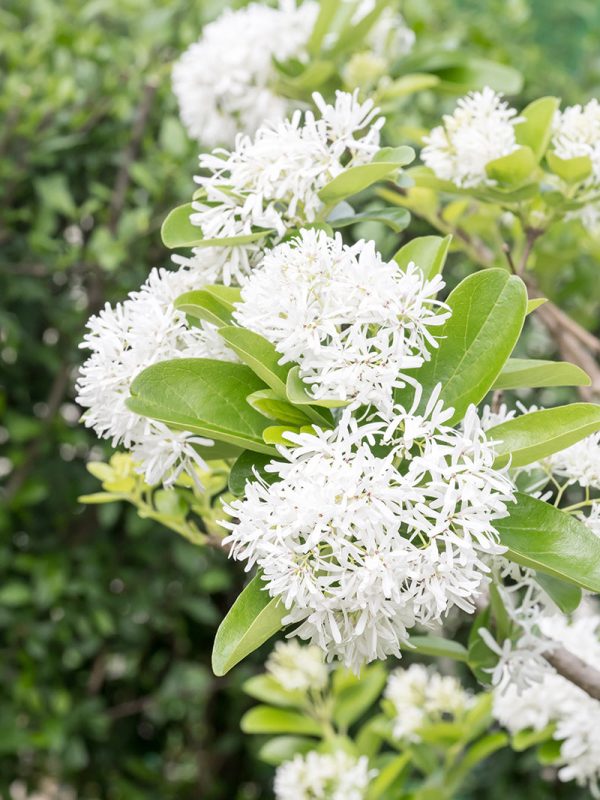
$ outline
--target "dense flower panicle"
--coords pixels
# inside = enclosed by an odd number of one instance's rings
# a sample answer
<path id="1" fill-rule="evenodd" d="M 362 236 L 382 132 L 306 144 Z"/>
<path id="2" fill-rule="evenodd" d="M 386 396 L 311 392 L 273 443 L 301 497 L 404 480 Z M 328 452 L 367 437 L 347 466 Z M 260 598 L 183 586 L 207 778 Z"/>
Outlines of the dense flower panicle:
<path id="1" fill-rule="evenodd" d="M 212 357 L 230 360 L 236 358 L 225 347 L 214 327 L 204 323 L 201 328 L 189 326 L 184 313 L 175 309 L 172 302 L 181 294 L 198 286 L 198 276 L 191 270 L 170 271 L 162 269 L 153 269 L 141 290 L 131 293 L 127 300 L 112 307 L 108 304 L 88 321 L 88 332 L 80 346 L 92 352 L 81 368 L 77 384 L 78 401 L 86 410 L 83 421 L 101 437 L 111 439 L 113 447 L 120 444 L 131 450 L 150 484 L 173 481 L 184 468 L 194 477 L 197 468 L 207 469 L 194 445 L 211 445 L 213 441 L 184 432 L 170 431 L 164 424 L 141 417 L 128 409 L 126 405 L 132 380 L 145 368 L 158 362 L 178 357 Z"/>
<path id="2" fill-rule="evenodd" d="M 225 524 L 231 532 L 226 541 L 233 557 L 246 562 L 247 570 L 258 564 L 271 597 L 280 597 L 288 613 L 283 623 L 297 625 L 294 634 L 320 646 L 329 660 L 337 658 L 357 671 L 364 662 L 400 654 L 410 626 L 438 621 L 454 605 L 472 613 L 474 596 L 480 591 L 488 570 L 482 556 L 502 552 L 493 521 L 508 514 L 506 504 L 514 498 L 512 489 L 504 474 L 493 469 L 494 453 L 478 423 L 475 410 L 471 408 L 465 430 L 455 430 L 440 423 L 432 432 L 428 421 L 411 409 L 396 408 L 390 418 L 359 425 L 346 410 L 336 430 L 305 434 L 288 434 L 293 447 L 280 449 L 283 461 L 272 462 L 269 468 L 280 480 L 269 485 L 259 480 L 247 483 L 245 498 L 234 502 L 226 511 L 238 521 Z M 429 415 L 444 418 L 439 400 L 430 406 Z M 374 455 L 373 445 L 382 444 L 389 455 Z M 403 458 L 401 470 L 395 466 Z"/>
<path id="3" fill-rule="evenodd" d="M 360 103 L 356 94 L 337 92 L 334 105 L 329 105 L 316 93 L 314 97 L 320 116 L 316 117 L 312 111 L 296 111 L 290 119 L 274 124 L 263 124 L 254 137 L 239 135 L 233 151 L 219 150 L 200 156 L 200 167 L 209 174 L 195 177 L 204 194 L 192 203 L 191 223 L 199 227 L 205 239 L 247 236 L 266 230 L 274 231 L 271 244 L 283 236 L 288 229 L 313 222 L 325 206 L 317 194 L 322 187 L 349 167 L 370 162 L 379 148 L 379 132 L 384 120 L 379 118 L 371 100 Z M 233 281 L 242 282 L 262 255 L 257 242 L 247 242 L 227 249 L 227 269 L 222 272 L 225 283 Z"/>
<path id="4" fill-rule="evenodd" d="M 266 255 L 261 265 L 244 285 L 234 316 L 239 324 L 262 335 L 274 344 L 281 357 L 281 363 L 297 362 L 302 377 L 316 399 L 338 399 L 390 408 L 393 389 L 403 385 L 403 371 L 421 366 L 436 346 L 435 332 L 449 316 L 448 308 L 434 298 L 444 283 L 439 275 L 428 282 L 413 263 L 403 271 L 396 262 L 384 262 L 372 242 L 360 241 L 351 246 L 345 245 L 339 233 L 332 239 L 324 231 L 302 230 L 298 238 L 278 246 Z"/>
<path id="5" fill-rule="evenodd" d="M 581 440 L 568 448 L 550 456 L 547 461 L 554 474 L 559 477 L 564 478 L 570 483 L 575 483 L 581 486 L 600 490 L 600 433 L 596 433 Z"/>
<path id="6" fill-rule="evenodd" d="M 233 144 L 238 131 L 252 134 L 264 121 L 284 119 L 290 107 L 289 101 L 278 94 L 275 88 L 277 74 L 273 61 L 285 62 L 291 58 L 302 59 L 306 57 L 306 45 L 318 13 L 318 3 L 308 0 L 299 5 L 292 0 L 281 0 L 277 8 L 271 8 L 261 3 L 252 3 L 240 10 L 227 9 L 214 21 L 205 26 L 200 40 L 191 45 L 175 64 L 173 70 L 173 89 L 179 104 L 181 118 L 191 137 L 208 146 Z"/>
<path id="7" fill-rule="evenodd" d="M 559 778 L 564 781 L 574 780 L 581 785 L 587 785 L 595 797 L 600 797 L 600 703 L 574 684 L 552 670 L 546 670 L 539 681 L 521 690 L 514 683 L 494 693 L 494 716 L 513 734 L 526 729 L 542 730 L 551 723 L 556 726 L 552 737 L 561 743 Z M 600 618 L 596 611 L 579 614 L 571 621 L 559 614 L 538 618 L 538 624 L 548 640 L 565 647 L 587 663 L 596 667 L 600 661 Z"/>
<path id="8" fill-rule="evenodd" d="M 500 95 L 487 86 L 481 91 L 472 92 L 460 99 L 453 114 L 443 116 L 443 125 L 434 128 L 424 140 L 425 146 L 422 151 L 421 156 L 425 164 L 430 167 L 439 179 L 451 181 L 458 186 L 468 188 L 492 184 L 486 173 L 486 165 L 495 159 L 508 155 L 518 148 L 514 127 L 522 120 L 517 115 L 517 111 L 505 102 Z"/>
<path id="9" fill-rule="evenodd" d="M 276 800 L 364 800 L 369 783 L 378 773 L 374 770 L 369 770 L 368 759 L 364 756 L 356 759 L 340 749 L 330 754 L 322 754 L 315 751 L 295 756 L 293 760 L 283 763 L 276 771 L 274 790 Z"/>
<path id="10" fill-rule="evenodd" d="M 287 691 L 318 692 L 324 689 L 327 685 L 329 677 L 329 671 L 325 663 L 321 649 L 313 645 L 303 646 L 296 639 L 285 642 L 278 642 L 266 663 L 266 671 Z"/>
<path id="11" fill-rule="evenodd" d="M 396 669 L 390 674 L 385 690 L 385 698 L 392 704 L 395 715 L 393 721 L 393 733 L 396 738 L 416 742 L 421 741 L 419 729 L 426 725 L 446 720 L 450 716 L 455 719 L 460 718 L 472 704 L 472 697 L 461 685 L 455 677 L 442 675 L 420 664 L 414 664 L 406 669 Z"/>
<path id="12" fill-rule="evenodd" d="M 593 99 L 584 106 L 575 105 L 556 112 L 553 124 L 551 146 L 559 158 L 568 159 L 579 157 L 589 157 L 592 164 L 592 175 L 589 182 L 595 184 L 600 183 L 600 104 L 597 99 Z"/>

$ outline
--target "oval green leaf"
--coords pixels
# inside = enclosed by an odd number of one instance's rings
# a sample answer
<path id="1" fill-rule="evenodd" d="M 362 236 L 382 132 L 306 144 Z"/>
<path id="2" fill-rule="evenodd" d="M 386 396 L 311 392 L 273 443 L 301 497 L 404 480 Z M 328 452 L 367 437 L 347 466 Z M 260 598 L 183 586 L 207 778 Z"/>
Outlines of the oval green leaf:
<path id="1" fill-rule="evenodd" d="M 425 236 L 413 239 L 403 246 L 394 256 L 394 260 L 404 269 L 412 262 L 420 268 L 426 278 L 431 278 L 442 272 L 445 263 L 452 237 Z"/>
<path id="2" fill-rule="evenodd" d="M 591 381 L 588 375 L 579 367 L 568 362 L 556 362 L 541 360 L 511 358 L 507 361 L 492 387 L 497 390 L 508 390 L 522 388 L 533 388 L 567 386 L 589 386 Z"/>

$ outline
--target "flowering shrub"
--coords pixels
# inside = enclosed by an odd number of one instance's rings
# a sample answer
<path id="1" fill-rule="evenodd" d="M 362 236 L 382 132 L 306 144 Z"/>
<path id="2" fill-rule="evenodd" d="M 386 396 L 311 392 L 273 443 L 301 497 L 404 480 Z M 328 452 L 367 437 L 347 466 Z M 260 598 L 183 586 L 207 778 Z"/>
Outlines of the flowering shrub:
<path id="1" fill-rule="evenodd" d="M 87 498 L 90 503 L 122 497 L 196 543 L 220 546 L 254 574 L 220 625 L 213 648 L 213 672 L 221 677 L 282 628 L 291 642 L 277 647 L 267 664 L 268 675 L 249 682 L 248 693 L 273 705 L 251 710 L 241 722 L 245 732 L 293 735 L 264 746 L 265 760 L 279 764 L 274 787 L 278 799 L 403 797 L 404 783 L 417 773 L 425 791 L 452 798 L 481 759 L 509 743 L 550 744 L 563 780 L 575 779 L 599 793 L 595 738 L 573 719 L 586 708 L 594 721 L 600 696 L 600 674 L 593 666 L 598 643 L 592 595 L 600 592 L 600 551 L 597 465 L 600 410 L 592 400 L 598 385 L 593 353 L 599 350 L 597 339 L 538 294 L 529 259 L 538 240 L 596 204 L 597 104 L 563 109 L 556 97 L 540 98 L 519 112 L 488 85 L 469 95 L 423 139 L 422 166 L 407 168 L 416 155 L 410 146 L 386 139 L 385 120 L 368 91 L 389 107 L 388 46 L 384 30 L 386 3 L 309 3 L 269 9 L 256 5 L 223 16 L 178 63 L 173 74 L 184 121 L 193 135 L 232 146 L 201 154 L 195 196 L 166 217 L 162 231 L 165 245 L 191 252 L 175 255 L 176 271 L 154 270 L 140 291 L 91 318 L 83 346 L 91 351 L 77 384 L 87 426 L 127 450 L 125 491 L 111 490 L 112 476 L 96 465 L 108 493 Z M 465 664 L 488 691 L 477 698 L 453 678 L 414 664 L 389 676 L 380 715 L 356 728 L 382 691 L 387 676 L 379 661 L 408 655 L 445 657 Z M 201 67 L 233 28 L 248 37 L 256 24 L 270 44 L 242 69 L 236 52 L 221 85 Z M 373 241 L 347 236 L 358 223 L 371 223 L 397 234 L 409 226 L 411 211 L 445 235 L 410 238 L 388 259 Z M 542 387 L 578 387 L 585 402 L 515 411 L 501 404 L 502 393 Z M 568 360 L 556 362 L 515 357 L 528 315 L 537 314 Z M 350 43 L 371 48 L 383 71 L 375 86 L 339 87 L 357 65 Z M 463 247 L 483 266 L 441 298 L 447 252 Z M 534 709 L 546 685 L 565 698 L 556 708 Z M 466 641 L 455 641 L 445 629 L 459 615 L 470 628 Z M 495 716 L 512 734 L 490 730 Z M 580 625 L 590 646 L 576 641 Z"/>

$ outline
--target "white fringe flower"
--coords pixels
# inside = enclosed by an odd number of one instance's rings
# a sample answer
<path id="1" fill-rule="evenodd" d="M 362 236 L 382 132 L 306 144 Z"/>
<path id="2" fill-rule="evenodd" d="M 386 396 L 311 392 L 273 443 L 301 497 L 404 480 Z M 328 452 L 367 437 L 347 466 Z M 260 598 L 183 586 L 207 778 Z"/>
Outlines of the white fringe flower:
<path id="1" fill-rule="evenodd" d="M 321 649 L 313 645 L 303 646 L 296 639 L 285 642 L 278 642 L 266 662 L 266 670 L 283 688 L 289 691 L 299 691 L 304 692 L 313 691 L 318 692 L 324 689 L 327 685 L 329 677 L 329 671 L 324 661 Z"/>
<path id="2" fill-rule="evenodd" d="M 357 671 L 364 662 L 399 655 L 410 626 L 437 621 L 455 605 L 470 613 L 488 570 L 481 556 L 505 550 L 498 543 L 493 521 L 504 516 L 514 493 L 504 474 L 493 469 L 494 452 L 481 429 L 474 408 L 469 410 L 464 430 L 455 430 L 443 424 L 447 417 L 435 394 L 423 416 L 417 415 L 418 395 L 411 410 L 396 407 L 388 419 L 359 426 L 346 410 L 336 430 L 288 436 L 295 448 L 280 448 L 282 461 L 273 461 L 268 469 L 280 479 L 271 485 L 258 480 L 247 483 L 245 496 L 225 509 L 237 522 L 225 524 L 231 532 L 225 541 L 233 557 L 261 569 L 269 595 L 280 598 L 288 612 L 283 624 L 297 625 L 294 634 L 320 646 L 329 661 L 336 657 Z M 387 448 L 388 455 L 375 455 L 372 448 L 377 443 Z M 395 466 L 403 458 L 401 470 Z"/>
<path id="3" fill-rule="evenodd" d="M 563 781 L 575 780 L 579 785 L 587 785 L 594 797 L 600 797 L 600 703 L 564 677 L 549 669 L 544 673 L 539 682 L 521 690 L 514 684 L 496 691 L 494 695 L 494 716 L 513 734 L 526 729 L 542 730 L 551 724 L 556 726 L 552 737 L 561 743 L 559 778 Z M 572 622 L 560 614 L 538 618 L 538 624 L 547 639 L 565 647 L 588 664 L 595 667 L 600 663 L 600 619 L 597 612 L 577 614 Z"/>
<path id="4" fill-rule="evenodd" d="M 368 759 L 364 756 L 357 759 L 343 751 L 338 750 L 330 754 L 323 754 L 313 751 L 303 755 L 296 755 L 293 759 L 282 764 L 276 771 L 274 790 L 276 800 L 364 800 L 369 783 L 378 773 L 374 770 L 369 770 Z"/>
<path id="5" fill-rule="evenodd" d="M 306 56 L 306 45 L 318 13 L 318 3 L 308 0 L 299 5 L 293 0 L 281 0 L 277 8 L 271 8 L 261 3 L 253 3 L 239 10 L 226 9 L 216 20 L 205 26 L 201 38 L 187 49 L 174 65 L 172 74 L 173 90 L 178 100 L 181 118 L 190 136 L 209 146 L 233 144 L 239 131 L 251 134 L 266 121 L 283 120 L 290 108 L 290 101 L 278 94 L 275 87 L 278 75 L 273 61 L 285 62 L 292 58 L 303 60 Z"/>
<path id="6" fill-rule="evenodd" d="M 584 106 L 575 105 L 556 112 L 553 124 L 551 146 L 558 157 L 564 159 L 569 159 L 577 157 L 589 157 L 592 164 L 592 175 L 589 183 L 596 184 L 600 183 L 600 104 L 597 99 L 593 99 Z"/>
<path id="7" fill-rule="evenodd" d="M 397 669 L 390 673 L 385 690 L 385 698 L 392 704 L 395 714 L 393 721 L 393 733 L 396 738 L 416 742 L 422 741 L 419 730 L 426 725 L 438 723 L 451 717 L 458 720 L 472 704 L 472 697 L 454 676 L 444 676 L 420 664 L 414 664 L 406 669 Z"/>
<path id="8" fill-rule="evenodd" d="M 600 433 L 596 433 L 583 439 L 566 449 L 554 454 L 548 458 L 547 462 L 555 475 L 566 479 L 568 483 L 575 483 L 585 488 L 600 489 Z"/>
<path id="9" fill-rule="evenodd" d="M 472 92 L 460 99 L 453 114 L 443 116 L 443 125 L 434 128 L 424 140 L 425 146 L 421 153 L 422 160 L 440 179 L 451 181 L 459 187 L 468 188 L 492 184 L 486 173 L 486 167 L 489 162 L 512 153 L 518 146 L 515 135 L 515 125 L 521 121 L 516 110 L 503 101 L 501 95 L 487 87 L 480 91 Z"/>
<path id="10" fill-rule="evenodd" d="M 280 363 L 297 362 L 301 374 L 316 399 L 339 399 L 389 409 L 394 388 L 404 385 L 403 372 L 420 366 L 430 358 L 429 350 L 438 346 L 433 332 L 450 316 L 446 306 L 434 297 L 444 285 L 440 275 L 428 282 L 412 262 L 403 272 L 394 261 L 384 262 L 372 242 L 361 241 L 351 246 L 344 245 L 341 236 L 329 237 L 322 231 L 302 230 L 298 238 L 280 245 L 266 255 L 260 267 L 244 285 L 234 316 L 239 324 L 262 335 L 274 344 L 281 356 Z"/>
<path id="11" fill-rule="evenodd" d="M 313 95 L 320 114 L 318 119 L 310 110 L 304 113 L 296 111 L 290 119 L 274 124 L 264 124 L 257 131 L 255 137 L 239 136 L 233 151 L 219 150 L 200 156 L 200 166 L 209 173 L 195 178 L 202 190 L 202 196 L 194 201 L 190 222 L 200 228 L 204 239 L 245 237 L 267 230 L 274 230 L 271 244 L 281 238 L 288 229 L 315 221 L 325 206 L 317 194 L 324 185 L 350 167 L 370 162 L 379 148 L 379 132 L 384 120 L 379 118 L 371 100 L 360 103 L 356 94 L 337 92 L 335 105 L 328 105 L 319 94 Z M 255 241 L 224 248 L 226 261 L 223 271 L 223 282 L 242 282 L 261 257 L 261 248 Z"/>
<path id="12" fill-rule="evenodd" d="M 235 358 L 225 347 L 214 326 L 190 327 L 183 312 L 174 309 L 173 302 L 181 293 L 198 287 L 199 276 L 190 270 L 169 271 L 155 268 L 139 291 L 131 293 L 128 299 L 112 307 L 108 304 L 87 322 L 88 332 L 80 346 L 92 352 L 81 368 L 77 384 L 78 403 L 85 408 L 84 421 L 87 427 L 93 428 L 99 437 L 111 439 L 113 446 L 122 445 L 132 451 L 132 456 L 151 485 L 164 481 L 167 486 L 184 470 L 194 477 L 197 469 L 206 469 L 206 464 L 195 449 L 196 445 L 211 446 L 213 441 L 182 431 L 171 431 L 162 423 L 141 417 L 128 409 L 126 405 L 132 380 L 145 368 L 158 362 L 178 357 L 210 357 L 231 360 Z"/>

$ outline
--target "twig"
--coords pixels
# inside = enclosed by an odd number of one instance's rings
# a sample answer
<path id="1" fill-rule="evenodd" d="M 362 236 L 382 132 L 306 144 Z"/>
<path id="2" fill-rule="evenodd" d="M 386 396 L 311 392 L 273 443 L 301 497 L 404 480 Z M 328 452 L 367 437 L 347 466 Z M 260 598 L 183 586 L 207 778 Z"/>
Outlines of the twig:
<path id="1" fill-rule="evenodd" d="M 585 662 L 576 655 L 561 647 L 553 650 L 544 654 L 544 658 L 559 674 L 584 691 L 590 696 L 596 700 L 600 700 L 600 671 Z"/>

